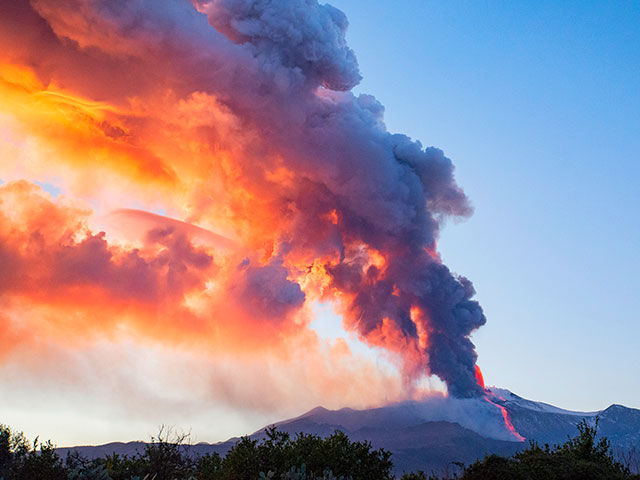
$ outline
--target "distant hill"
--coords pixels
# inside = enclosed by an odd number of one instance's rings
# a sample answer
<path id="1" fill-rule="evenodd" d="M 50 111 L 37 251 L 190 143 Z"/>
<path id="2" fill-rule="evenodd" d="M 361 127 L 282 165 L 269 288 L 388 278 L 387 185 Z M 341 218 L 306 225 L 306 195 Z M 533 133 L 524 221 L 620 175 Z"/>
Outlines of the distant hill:
<path id="1" fill-rule="evenodd" d="M 392 452 L 396 471 L 440 471 L 452 467 L 453 462 L 469 463 L 489 453 L 509 455 L 526 446 L 527 442 L 518 441 L 505 424 L 504 414 L 500 407 L 504 408 L 515 429 L 524 439 L 551 444 L 561 443 L 577 433 L 576 424 L 585 417 L 591 424 L 599 415 L 599 432 L 610 439 L 613 449 L 640 446 L 640 410 L 614 405 L 604 410 L 595 412 L 580 412 L 565 410 L 543 403 L 524 399 L 507 390 L 494 388 L 490 390 L 490 403 L 486 398 L 460 399 L 433 397 L 420 401 L 405 402 L 367 410 L 356 410 L 348 408 L 333 410 L 318 407 L 298 417 L 277 423 L 278 429 L 293 434 L 301 432 L 327 436 L 337 430 L 345 431 L 352 440 L 369 440 L 375 448 L 384 448 Z M 75 450 L 88 457 L 93 458 L 113 453 L 132 455 L 144 449 L 144 442 L 114 443 L 97 446 L 82 446 L 57 449 L 63 457 L 70 450 Z M 195 455 L 213 452 L 224 454 L 236 443 L 237 437 L 214 445 L 203 443 L 189 446 L 190 452 Z M 256 439 L 264 437 L 264 428 L 249 436 Z"/>

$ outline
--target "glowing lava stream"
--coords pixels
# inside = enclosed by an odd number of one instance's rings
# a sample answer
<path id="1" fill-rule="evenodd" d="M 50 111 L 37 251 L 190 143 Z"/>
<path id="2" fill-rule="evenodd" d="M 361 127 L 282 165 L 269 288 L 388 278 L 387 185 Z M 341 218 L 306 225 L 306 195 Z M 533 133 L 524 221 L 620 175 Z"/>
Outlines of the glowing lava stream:
<path id="1" fill-rule="evenodd" d="M 478 384 L 479 385 L 480 385 L 483 390 L 487 390 L 486 389 L 484 380 L 483 375 L 479 366 L 475 364 L 475 377 Z"/>
<path id="2" fill-rule="evenodd" d="M 483 376 L 479 366 L 476 365 L 476 369 L 475 376 L 478 383 L 486 392 L 484 398 L 485 400 L 500 409 L 506 427 L 510 432 L 518 441 L 523 442 L 525 441 L 525 438 L 520 435 L 515 428 L 511 420 L 508 412 L 505 407 L 491 400 L 490 396 L 498 399 L 503 401 L 507 401 L 504 398 L 496 396 L 493 392 L 491 392 L 486 389 Z"/>
<path id="3" fill-rule="evenodd" d="M 520 435 L 515 428 L 512 423 L 508 412 L 506 408 L 494 402 L 487 396 L 484 396 L 485 400 L 494 405 L 500 409 L 504 420 L 505 425 L 510 432 L 518 441 L 523 442 L 525 441 L 525 438 Z"/>

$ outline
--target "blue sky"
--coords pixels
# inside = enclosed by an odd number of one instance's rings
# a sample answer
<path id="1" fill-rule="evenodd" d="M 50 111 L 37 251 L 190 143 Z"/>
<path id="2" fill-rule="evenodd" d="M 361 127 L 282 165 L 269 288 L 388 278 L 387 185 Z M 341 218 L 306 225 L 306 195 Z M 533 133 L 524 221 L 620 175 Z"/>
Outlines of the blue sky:
<path id="1" fill-rule="evenodd" d="M 640 112 L 640 2 L 479 2 L 406 0 L 399 2 L 336 0 L 330 3 L 347 13 L 350 23 L 348 41 L 357 54 L 364 80 L 356 91 L 374 94 L 385 106 L 387 127 L 443 149 L 457 166 L 457 177 L 475 207 L 475 215 L 465 222 L 447 224 L 439 242 L 444 261 L 455 271 L 471 278 L 489 321 L 474 337 L 486 381 L 528 397 L 575 409 L 599 409 L 616 402 L 640 408 L 640 351 L 637 347 L 640 334 L 640 252 Z"/>

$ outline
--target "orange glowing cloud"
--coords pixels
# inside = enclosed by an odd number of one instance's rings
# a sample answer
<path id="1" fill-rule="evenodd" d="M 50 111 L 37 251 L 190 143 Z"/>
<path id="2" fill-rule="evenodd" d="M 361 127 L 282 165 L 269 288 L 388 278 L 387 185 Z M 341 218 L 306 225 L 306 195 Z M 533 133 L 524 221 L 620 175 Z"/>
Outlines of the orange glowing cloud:
<path id="1" fill-rule="evenodd" d="M 48 315 L 63 336 L 94 328 L 101 331 L 108 330 L 121 323 L 130 324 L 143 331 L 169 337 L 200 334 L 215 323 L 198 316 L 196 305 L 201 301 L 210 309 L 225 295 L 218 290 L 237 289 L 240 297 L 251 287 L 260 292 L 261 284 L 253 285 L 248 271 L 252 268 L 258 271 L 260 267 L 230 267 L 223 261 L 215 265 L 213 254 L 200 247 L 194 247 L 184 232 L 172 227 L 179 222 L 171 222 L 147 231 L 143 248 L 128 249 L 109 245 L 103 233 L 92 233 L 87 225 L 90 212 L 63 200 L 55 202 L 39 187 L 23 181 L 0 185 L 0 257 L 5 267 L 0 278 L 0 285 L 5 305 L 29 303 L 33 310 L 54 310 Z M 220 309 L 241 323 L 242 315 L 233 315 L 232 310 L 245 311 L 249 306 L 226 301 L 227 307 Z M 76 311 L 78 315 L 55 315 L 55 309 Z M 286 324 L 287 310 L 281 307 L 281 322 Z M 218 330 L 225 321 L 217 320 L 215 325 Z M 223 278 L 227 269 L 229 278 Z M 246 321 L 252 320 L 245 313 Z"/>
<path id="2" fill-rule="evenodd" d="M 372 366 L 368 360 L 353 356 L 346 345 L 339 340 L 332 349 L 305 327 L 309 315 L 299 308 L 304 296 L 294 283 L 288 281 L 278 261 L 263 265 L 234 255 L 218 256 L 214 243 L 221 242 L 227 247 L 220 237 L 191 225 L 155 215 L 133 211 L 119 213 L 144 222 L 144 244 L 138 248 L 109 245 L 103 233 L 93 233 L 88 226 L 91 210 L 61 197 L 54 201 L 41 187 L 23 181 L 0 185 L 0 263 L 4 266 L 0 281 L 0 301 L 2 308 L 0 343 L 5 361 L 19 361 L 25 365 L 33 364 L 35 359 L 24 359 L 25 353 L 36 347 L 44 357 L 60 348 L 83 349 L 108 339 L 115 342 L 133 338 L 145 345 L 151 342 L 173 348 L 185 345 L 201 363 L 212 369 L 211 386 L 218 400 L 232 404 L 257 384 L 232 387 L 232 379 L 239 375 L 249 378 L 258 367 L 255 363 L 271 362 L 274 372 L 261 380 L 270 379 L 270 395 L 251 402 L 254 408 L 268 409 L 276 404 L 292 413 L 296 400 L 308 405 L 323 401 L 339 406 L 339 399 L 349 399 L 351 404 L 364 406 L 390 398 L 402 398 L 401 384 L 389 373 Z M 313 388 L 303 396 L 287 394 L 289 382 L 311 377 L 315 378 Z M 208 250 L 193 245 L 188 237 L 192 233 L 209 241 Z M 354 376 L 360 376 L 364 383 L 354 382 Z M 230 368 L 230 358 L 235 358 L 235 367 Z"/>

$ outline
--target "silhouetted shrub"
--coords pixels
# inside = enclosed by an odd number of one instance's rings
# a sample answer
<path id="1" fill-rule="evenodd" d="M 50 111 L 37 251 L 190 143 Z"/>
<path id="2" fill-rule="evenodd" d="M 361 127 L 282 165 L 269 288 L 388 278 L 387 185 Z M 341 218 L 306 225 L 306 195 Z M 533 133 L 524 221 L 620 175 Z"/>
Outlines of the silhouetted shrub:
<path id="1" fill-rule="evenodd" d="M 589 426 L 585 419 L 578 424 L 578 435 L 561 445 L 551 448 L 547 445 L 541 447 L 533 441 L 528 448 L 507 458 L 491 454 L 467 467 L 460 478 L 464 480 L 504 479 L 515 480 L 610 480 L 640 478 L 630 473 L 629 469 L 614 459 L 609 442 L 605 437 L 596 441 L 597 429 L 597 419 L 595 427 Z"/>

